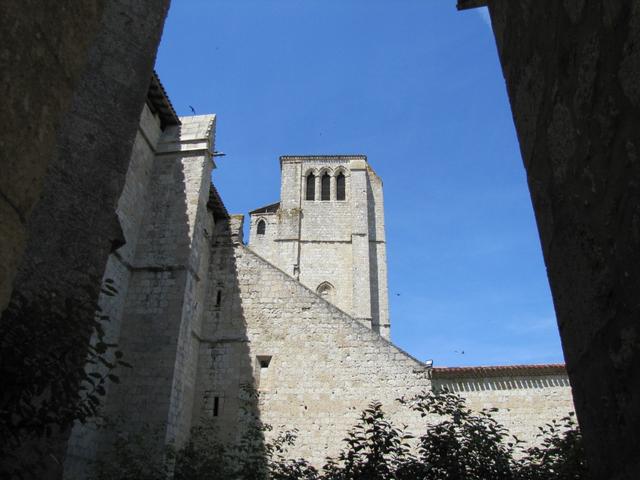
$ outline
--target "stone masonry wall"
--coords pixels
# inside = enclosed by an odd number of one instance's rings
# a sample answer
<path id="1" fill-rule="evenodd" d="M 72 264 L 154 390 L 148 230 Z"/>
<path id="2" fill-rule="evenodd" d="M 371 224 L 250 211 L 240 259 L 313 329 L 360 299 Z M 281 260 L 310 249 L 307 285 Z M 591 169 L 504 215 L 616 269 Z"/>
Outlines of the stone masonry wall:
<path id="1" fill-rule="evenodd" d="M 46 4 L 36 0 L 3 1 L 0 22 L 0 35 L 4 41 L 0 58 L 0 89 L 2 96 L 4 127 L 0 133 L 0 152 L 3 171 L 0 180 L 0 313 L 9 301 L 15 275 L 26 245 L 27 233 L 26 223 L 34 206 L 39 199 L 47 168 L 56 148 L 58 130 L 70 108 L 73 96 L 89 59 L 89 50 L 96 37 L 105 5 L 105 0 L 82 4 L 69 0 Z"/>
<path id="2" fill-rule="evenodd" d="M 534 371 L 526 373 L 520 373 L 516 371 L 506 371 L 499 376 L 478 374 L 471 377 L 438 373 L 435 368 L 432 380 L 434 390 L 445 387 L 450 391 L 457 393 L 465 398 L 469 407 L 477 411 L 484 409 L 497 408 L 491 415 L 509 430 L 510 434 L 514 435 L 530 444 L 538 443 L 538 428 L 554 420 L 559 420 L 575 411 L 571 389 L 566 373 L 538 374 Z"/>
<path id="3" fill-rule="evenodd" d="M 420 420 L 394 401 L 398 397 L 431 388 L 426 367 L 304 286 L 245 247 L 222 242 L 213 249 L 210 289 L 201 335 L 208 342 L 201 352 L 201 360 L 198 377 L 197 413 L 212 416 L 212 399 L 218 397 L 218 416 L 214 418 L 224 435 L 233 435 L 239 418 L 240 386 L 243 382 L 255 382 L 261 394 L 260 418 L 278 429 L 299 429 L 299 439 L 291 455 L 305 457 L 320 466 L 326 455 L 336 455 L 347 430 L 355 423 L 357 415 L 372 399 L 381 401 L 393 420 L 418 427 Z M 224 293 L 220 305 L 211 302 L 220 287 Z"/>
<path id="4" fill-rule="evenodd" d="M 203 298 L 207 277 L 209 243 L 213 229 L 212 215 L 207 209 L 212 164 L 210 155 L 215 127 L 214 116 L 181 117 L 182 125 L 169 127 L 161 137 L 154 162 L 150 192 L 136 253 L 123 319 L 120 346 L 134 368 L 122 372 L 122 386 L 116 386 L 107 406 L 107 411 L 114 415 L 136 413 L 129 420 L 130 425 L 148 422 L 165 428 L 166 440 L 182 441 L 189 433 L 198 347 L 192 333 L 197 326 L 204 302 Z"/>
<path id="5" fill-rule="evenodd" d="M 250 215 L 249 236 L 250 242 L 254 251 L 273 264 L 280 264 L 278 245 L 276 241 L 278 234 L 279 213 L 260 213 Z M 264 220 L 266 224 L 265 232 L 262 236 L 257 234 L 257 225 L 260 220 Z"/>
<path id="6" fill-rule="evenodd" d="M 640 287 L 640 134 L 640 0 L 537 1 L 487 0 L 512 110 L 540 235 L 564 351 L 593 478 L 640 479 L 640 334 L 638 294 Z"/>
<path id="7" fill-rule="evenodd" d="M 14 164 L 28 167 L 29 173 L 19 167 L 2 181 L 2 197 L 17 206 L 24 216 L 20 220 L 28 233 L 23 255 L 13 283 L 13 295 L 35 300 L 45 293 L 61 305 L 72 302 L 84 306 L 80 320 L 86 319 L 87 329 L 77 332 L 77 338 L 88 343 L 91 335 L 90 327 L 108 257 L 113 249 L 122 244 L 123 236 L 115 210 L 123 186 L 142 108 L 147 94 L 155 55 L 169 3 L 165 0 L 144 0 L 133 2 L 115 0 L 81 7 L 72 2 L 56 2 L 52 8 L 33 2 L 3 2 L 2 26 L 9 25 L 7 43 L 3 43 L 2 66 L 8 61 L 10 67 L 3 71 L 3 84 L 13 103 L 6 113 L 9 123 L 22 131 L 13 137 L 24 143 L 16 152 L 13 142 L 1 145 L 13 157 L 7 168 Z M 71 429 L 66 427 L 40 443 L 47 464 L 41 478 L 58 478 Z M 24 178 L 27 195 L 22 198 L 13 198 L 14 188 L 21 187 Z M 7 291 L 1 278 L 0 302 L 4 303 Z M 13 245 L 11 254 L 20 259 L 20 249 Z M 4 190 L 5 180 L 15 183 L 10 190 Z M 10 45 L 17 33 L 21 45 Z M 38 184 L 42 186 L 40 197 L 36 204 Z M 19 114 L 20 121 L 12 122 L 12 114 Z M 6 265 L 11 269 L 17 264 L 14 260 Z M 0 227 L 4 236 L 6 227 L 3 221 Z M 48 342 L 59 342 L 58 338 L 49 338 Z M 80 363 L 84 358 L 69 360 Z"/>
<path id="8" fill-rule="evenodd" d="M 119 203 L 119 212 L 129 242 L 112 256 L 105 276 L 113 274 L 119 294 L 110 301 L 102 302 L 117 317 L 110 333 L 133 368 L 119 370 L 120 383 L 110 385 L 103 412 L 110 420 L 120 422 L 120 428 L 135 431 L 147 424 L 160 431 L 159 441 L 180 443 L 186 439 L 190 430 L 199 348 L 197 337 L 208 279 L 210 244 L 214 228 L 213 215 L 209 208 L 215 116 L 207 115 L 181 118 L 181 125 L 167 127 L 161 135 L 153 117 L 145 108 L 141 120 L 141 126 L 127 178 L 127 183 Z M 99 436 L 89 428 L 77 427 L 65 467 L 67 478 L 83 478 L 90 460 L 111 442 L 111 432 L 100 432 Z"/>
<path id="9" fill-rule="evenodd" d="M 112 280 L 118 292 L 115 296 L 101 295 L 98 302 L 102 313 L 109 316 L 109 321 L 105 323 L 106 341 L 113 343 L 120 344 L 121 322 L 128 290 L 135 253 L 145 209 L 139 207 L 147 204 L 149 187 L 157 143 L 162 132 L 159 119 L 151 113 L 147 105 L 144 105 L 141 115 L 139 128 L 134 144 L 123 190 L 116 210 L 126 243 L 109 256 L 103 278 Z M 69 441 L 65 463 L 65 474 L 80 476 L 84 469 L 85 461 L 95 458 L 97 443 L 96 430 L 93 424 L 75 426 Z M 107 382 L 106 389 L 111 386 Z"/>
<path id="10" fill-rule="evenodd" d="M 385 229 L 383 187 L 381 178 L 369 167 L 367 173 L 368 181 L 369 237 L 370 282 L 371 288 L 372 318 L 373 327 L 385 338 L 390 339 L 390 325 L 387 276 L 386 238 Z"/>

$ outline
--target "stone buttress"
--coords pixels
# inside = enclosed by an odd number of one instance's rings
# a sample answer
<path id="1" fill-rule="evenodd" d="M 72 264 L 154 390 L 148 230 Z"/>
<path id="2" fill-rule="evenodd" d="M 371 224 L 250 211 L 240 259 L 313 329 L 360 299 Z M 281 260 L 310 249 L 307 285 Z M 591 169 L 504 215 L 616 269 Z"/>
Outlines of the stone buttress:
<path id="1" fill-rule="evenodd" d="M 111 255 L 104 278 L 111 279 L 118 292 L 115 297 L 102 296 L 101 309 L 109 315 L 108 340 L 116 344 L 133 368 L 118 368 L 119 384 L 109 383 L 104 409 L 106 417 L 121 424 L 121 428 L 134 431 L 148 424 L 157 433 L 159 442 L 183 441 L 188 435 L 191 425 L 198 348 L 197 331 L 202 317 L 207 280 L 211 239 L 215 215 L 211 197 L 215 192 L 211 187 L 212 157 L 215 128 L 215 115 L 206 115 L 180 118 L 180 124 L 165 126 L 146 105 L 141 118 L 141 128 L 133 151 L 124 192 L 118 204 L 118 214 L 127 243 Z M 79 426 L 74 429 L 66 463 L 67 476 L 82 471 L 109 441 L 108 435 L 100 435 L 91 427 Z"/>

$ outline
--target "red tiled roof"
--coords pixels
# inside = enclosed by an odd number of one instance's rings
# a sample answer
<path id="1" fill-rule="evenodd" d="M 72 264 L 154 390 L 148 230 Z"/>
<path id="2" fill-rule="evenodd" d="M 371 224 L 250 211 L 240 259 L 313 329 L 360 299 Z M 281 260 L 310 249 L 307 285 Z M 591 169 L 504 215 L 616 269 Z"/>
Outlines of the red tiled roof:
<path id="1" fill-rule="evenodd" d="M 566 368 L 565 364 L 531 364 L 527 365 L 484 366 L 458 367 L 436 367 L 432 368 L 432 378 L 438 378 L 469 377 L 494 377 L 514 375 L 553 375 L 566 374 Z"/>

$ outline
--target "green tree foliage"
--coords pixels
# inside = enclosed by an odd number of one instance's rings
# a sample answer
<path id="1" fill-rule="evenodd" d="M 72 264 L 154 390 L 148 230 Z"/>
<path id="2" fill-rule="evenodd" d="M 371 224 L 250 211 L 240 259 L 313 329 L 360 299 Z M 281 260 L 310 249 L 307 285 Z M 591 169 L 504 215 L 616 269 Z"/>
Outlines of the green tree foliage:
<path id="1" fill-rule="evenodd" d="M 118 382 L 113 370 L 119 366 L 128 366 L 115 346 L 106 342 L 103 324 L 108 318 L 100 313 L 95 305 L 85 305 L 68 298 L 61 300 L 53 294 L 43 293 L 34 300 L 16 296 L 4 312 L 0 321 L 0 376 L 3 382 L 0 394 L 0 477 L 21 478 L 36 474 L 42 458 L 54 455 L 46 447 L 46 439 L 69 430 L 75 421 L 85 422 L 97 414 L 102 396 L 106 394 L 106 385 L 109 381 Z M 103 294 L 113 295 L 117 292 L 108 280 L 103 288 Z"/>
<path id="2" fill-rule="evenodd" d="M 111 453 L 97 460 L 94 465 L 96 477 L 102 480 L 158 480 L 170 478 L 170 468 L 174 453 L 171 447 L 163 447 L 163 436 L 161 430 L 145 424 L 133 432 L 126 432 L 122 426 L 123 420 L 106 426 L 111 433 L 115 432 L 111 446 Z"/>
<path id="3" fill-rule="evenodd" d="M 514 447 L 514 442 L 506 442 L 508 435 L 507 429 L 493 419 L 490 411 L 474 412 L 467 407 L 463 398 L 446 390 L 439 392 L 429 392 L 418 395 L 411 399 L 399 400 L 431 422 L 434 417 L 443 419 L 438 423 L 425 425 L 426 432 L 418 438 L 418 470 L 420 477 L 447 480 L 464 480 L 499 479 L 510 480 L 514 478 L 512 470 Z"/>
<path id="4" fill-rule="evenodd" d="M 578 480 L 586 476 L 586 465 L 581 433 L 572 415 L 563 418 L 559 421 L 555 420 L 543 427 L 539 427 L 541 440 L 540 445 L 530 447 L 525 450 L 525 454 L 518 466 L 519 480 Z"/>
<path id="5" fill-rule="evenodd" d="M 344 440 L 346 448 L 341 451 L 337 459 L 329 459 L 324 468 L 325 474 L 323 478 L 334 480 L 351 479 L 368 479 L 372 478 L 384 480 L 398 478 L 398 472 L 407 470 L 406 466 L 415 461 L 410 452 L 409 441 L 412 437 L 386 420 L 380 402 L 373 402 L 361 414 L 358 422 Z"/>

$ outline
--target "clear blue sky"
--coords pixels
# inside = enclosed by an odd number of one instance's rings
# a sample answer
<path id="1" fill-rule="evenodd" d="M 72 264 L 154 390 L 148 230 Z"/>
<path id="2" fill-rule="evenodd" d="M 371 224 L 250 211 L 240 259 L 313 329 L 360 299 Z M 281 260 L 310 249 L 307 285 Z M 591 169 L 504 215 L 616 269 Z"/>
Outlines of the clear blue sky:
<path id="1" fill-rule="evenodd" d="M 522 163 L 492 33 L 483 10 L 456 12 L 454 0 L 173 0 L 157 60 L 157 69 L 179 115 L 190 114 L 189 104 L 200 114 L 218 113 L 216 149 L 227 153 L 212 176 L 230 212 L 241 213 L 279 200 L 279 156 L 285 154 L 322 154 L 363 153 L 384 182 L 392 341 L 421 360 L 433 359 L 436 366 L 561 362 L 562 356 L 550 293 Z"/>

